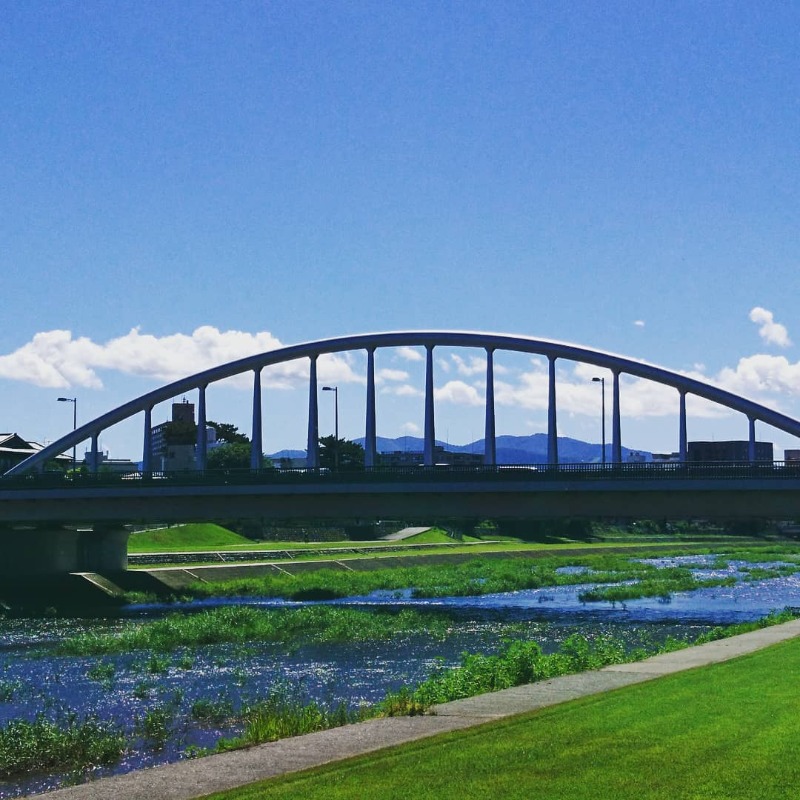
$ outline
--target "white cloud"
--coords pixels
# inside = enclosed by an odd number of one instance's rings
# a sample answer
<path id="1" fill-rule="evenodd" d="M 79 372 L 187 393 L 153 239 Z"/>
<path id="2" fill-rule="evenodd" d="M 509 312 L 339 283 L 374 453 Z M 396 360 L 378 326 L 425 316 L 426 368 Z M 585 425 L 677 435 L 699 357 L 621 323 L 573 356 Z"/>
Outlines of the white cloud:
<path id="1" fill-rule="evenodd" d="M 602 401 L 600 384 L 592 381 L 592 377 L 606 377 L 605 388 L 606 413 L 611 414 L 613 399 L 613 377 L 603 370 L 588 364 L 576 363 L 573 369 L 558 373 L 556 388 L 558 415 L 565 414 L 569 416 L 598 414 Z M 622 375 L 620 391 L 621 412 L 625 417 L 638 418 L 669 416 L 677 415 L 679 398 L 677 390 L 656 382 Z M 549 401 L 549 377 L 545 369 L 537 368 L 532 371 L 520 374 L 516 382 L 495 381 L 495 397 L 497 405 L 520 408 L 535 411 L 547 411 Z M 687 400 L 687 409 L 692 415 L 705 417 L 720 416 L 729 413 L 724 407 L 712 404 L 690 395 Z"/>
<path id="2" fill-rule="evenodd" d="M 738 394 L 756 396 L 766 393 L 787 393 L 800 396 L 800 362 L 792 363 L 782 356 L 774 356 L 766 354 L 758 354 L 740 359 L 735 369 L 725 368 L 719 374 L 715 382 L 724 388 Z"/>
<path id="3" fill-rule="evenodd" d="M 424 360 L 424 355 L 418 350 L 411 347 L 403 346 L 395 349 L 397 355 L 401 358 L 408 361 L 417 362 Z"/>
<path id="4" fill-rule="evenodd" d="M 456 366 L 458 373 L 464 376 L 472 376 L 478 374 L 485 374 L 487 362 L 485 358 L 473 355 L 467 360 L 456 354 L 452 354 L 451 358 Z"/>
<path id="5" fill-rule="evenodd" d="M 376 372 L 376 382 L 395 381 L 405 381 L 409 379 L 409 373 L 403 370 L 398 370 L 386 368 L 385 369 L 381 369 Z"/>
<path id="6" fill-rule="evenodd" d="M 103 372 L 117 372 L 161 382 L 173 381 L 223 363 L 282 347 L 282 343 L 269 332 L 222 331 L 206 325 L 188 334 L 178 333 L 161 337 L 143 333 L 137 328 L 102 344 L 61 329 L 41 332 L 16 350 L 0 357 L 0 377 L 52 389 L 67 389 L 72 387 L 103 388 Z M 684 374 L 773 407 L 800 396 L 800 362 L 792 362 L 783 356 L 757 354 L 741 358 L 735 366 L 722 369 L 715 375 L 705 375 L 703 364 Z M 610 415 L 613 380 L 609 372 L 589 364 L 560 362 L 556 393 L 559 414 L 595 415 L 598 410 L 600 388 L 591 378 L 606 376 L 606 404 Z M 495 380 L 495 398 L 497 405 L 538 412 L 546 411 L 548 403 L 548 362 L 535 357 L 526 372 L 511 371 Z M 641 418 L 677 415 L 678 391 L 654 382 L 623 376 L 620 396 L 623 416 Z M 352 353 L 321 355 L 317 361 L 320 384 L 365 384 L 364 374 L 354 371 Z M 308 386 L 309 359 L 303 358 L 265 368 L 262 379 L 264 387 L 286 389 Z M 484 403 L 484 391 L 477 376 L 473 381 L 449 380 L 435 390 L 437 400 L 463 406 L 478 406 Z M 375 374 L 383 395 L 402 397 L 424 397 L 424 392 L 409 382 L 409 373 L 401 369 L 381 369 Z M 454 355 L 448 361 L 462 376 L 483 375 L 485 358 Z M 762 325 L 761 335 L 780 338 L 786 330 L 773 321 L 771 312 L 754 307 L 750 319 Z M 689 395 L 689 413 L 708 418 L 729 413 L 723 408 Z M 232 383 L 248 390 L 253 383 L 250 374 L 231 379 Z M 420 351 L 402 347 L 414 361 L 424 359 Z"/>
<path id="7" fill-rule="evenodd" d="M 483 405 L 485 399 L 478 392 L 475 387 L 458 380 L 448 382 L 441 387 L 437 388 L 434 393 L 437 400 L 462 405 Z"/>
<path id="8" fill-rule="evenodd" d="M 425 396 L 423 392 L 414 386 L 407 384 L 403 384 L 398 386 L 386 386 L 381 389 L 381 394 L 386 395 L 392 395 L 402 397 L 420 397 Z"/>
<path id="9" fill-rule="evenodd" d="M 421 433 L 421 429 L 419 425 L 413 422 L 409 421 L 401 425 L 400 429 L 403 433 L 412 435 L 416 435 Z"/>
<path id="10" fill-rule="evenodd" d="M 137 327 L 125 335 L 103 343 L 96 343 L 85 337 L 73 338 L 71 331 L 56 330 L 37 333 L 32 340 L 10 354 L 0 356 L 0 377 L 30 383 L 47 388 L 65 388 L 76 386 L 99 389 L 103 386 L 99 372 L 112 371 L 168 382 L 238 359 L 279 348 L 283 344 L 269 332 L 249 333 L 238 331 L 222 331 L 210 326 L 201 326 L 190 335 L 179 333 L 161 337 L 141 333 Z M 280 387 L 294 385 L 308 378 L 308 359 L 300 359 L 264 370 L 264 384 Z M 318 359 L 318 373 L 322 381 L 363 382 L 363 378 L 354 373 L 346 358 L 336 355 L 324 355 Z M 238 383 L 249 386 L 251 380 L 242 378 Z"/>
<path id="11" fill-rule="evenodd" d="M 761 307 L 754 307 L 749 314 L 750 321 L 760 325 L 759 332 L 760 337 L 767 343 L 777 345 L 781 347 L 788 347 L 792 344 L 785 326 L 774 321 L 774 317 L 772 312 Z"/>
<path id="12" fill-rule="evenodd" d="M 633 325 L 641 328 L 645 327 L 645 321 L 640 319 L 634 321 Z"/>

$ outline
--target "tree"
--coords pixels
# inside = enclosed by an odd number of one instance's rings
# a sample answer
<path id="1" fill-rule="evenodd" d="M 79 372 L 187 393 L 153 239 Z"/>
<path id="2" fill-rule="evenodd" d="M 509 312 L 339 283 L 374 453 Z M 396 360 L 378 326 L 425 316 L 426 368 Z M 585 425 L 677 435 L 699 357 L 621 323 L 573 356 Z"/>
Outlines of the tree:
<path id="1" fill-rule="evenodd" d="M 165 445 L 184 445 L 196 443 L 197 426 L 194 422 L 186 421 L 172 421 L 164 424 L 163 431 L 163 440 Z"/>
<path id="2" fill-rule="evenodd" d="M 216 432 L 217 441 L 229 444 L 250 444 L 250 438 L 245 434 L 239 431 L 237 426 L 229 423 L 220 423 L 212 421 L 207 421 L 207 427 L 213 428 Z"/>
<path id="3" fill-rule="evenodd" d="M 221 470 L 232 469 L 249 469 L 251 465 L 250 463 L 251 449 L 249 444 L 239 442 L 235 443 L 226 443 L 209 450 L 207 457 L 207 467 L 210 469 L 217 469 Z"/>
<path id="4" fill-rule="evenodd" d="M 338 469 L 349 471 L 360 470 L 364 469 L 365 456 L 363 447 L 358 443 L 344 439 L 337 439 L 332 435 L 319 438 L 320 450 L 320 467 L 330 469 L 336 469 L 338 460 Z"/>

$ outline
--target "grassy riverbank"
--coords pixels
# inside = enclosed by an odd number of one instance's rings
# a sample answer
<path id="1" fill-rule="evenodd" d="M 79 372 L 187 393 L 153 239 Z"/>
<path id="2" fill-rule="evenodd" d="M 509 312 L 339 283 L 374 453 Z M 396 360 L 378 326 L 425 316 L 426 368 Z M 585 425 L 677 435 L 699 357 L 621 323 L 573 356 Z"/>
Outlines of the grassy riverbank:
<path id="1" fill-rule="evenodd" d="M 381 800 L 401 796 L 410 800 L 462 800 L 466 797 L 555 800 L 665 800 L 669 798 L 699 798 L 776 800 L 794 796 L 800 773 L 797 761 L 800 726 L 796 713 L 796 676 L 800 671 L 800 641 L 794 640 L 733 661 L 690 671 L 454 734 L 449 734 L 301 773 L 214 795 L 208 800 L 278 800 L 302 797 L 306 800 Z"/>
<path id="2" fill-rule="evenodd" d="M 321 569 L 293 574 L 283 572 L 242 579 L 215 581 L 209 579 L 190 585 L 186 593 L 195 597 L 231 596 L 258 596 L 305 600 L 331 599 L 365 595 L 377 590 L 396 591 L 411 589 L 415 597 L 469 596 L 585 583 L 612 584 L 631 582 L 625 589 L 625 599 L 641 596 L 665 596 L 675 591 L 689 591 L 693 589 L 730 583 L 733 579 L 724 577 L 696 580 L 686 566 L 661 568 L 640 561 L 650 555 L 645 548 L 626 555 L 586 550 L 586 555 L 551 555 L 534 559 L 516 557 L 483 559 L 477 554 L 458 563 L 387 567 L 364 570 Z M 621 599 L 586 593 L 585 602 L 603 599 Z M 672 554 L 698 552 L 676 547 Z"/>
<path id="3" fill-rule="evenodd" d="M 135 532 L 130 535 L 128 542 L 128 552 L 135 553 L 187 552 L 248 547 L 254 545 L 252 541 L 216 524 L 210 523 L 191 523 Z"/>

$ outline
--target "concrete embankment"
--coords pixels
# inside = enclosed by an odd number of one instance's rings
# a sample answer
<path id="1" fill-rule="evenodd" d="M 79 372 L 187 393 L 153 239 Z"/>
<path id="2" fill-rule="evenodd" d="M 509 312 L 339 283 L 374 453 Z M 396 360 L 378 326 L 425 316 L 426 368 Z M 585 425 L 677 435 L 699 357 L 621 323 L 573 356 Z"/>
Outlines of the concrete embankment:
<path id="1" fill-rule="evenodd" d="M 361 553 L 356 547 L 340 554 L 352 556 L 338 559 L 329 554 L 324 558 L 303 560 L 283 558 L 279 560 L 250 563 L 195 564 L 187 567 L 174 566 L 131 570 L 121 574 L 109 575 L 109 579 L 126 591 L 149 591 L 158 594 L 171 594 L 186 588 L 193 583 L 226 581 L 258 577 L 279 573 L 294 574 L 322 569 L 359 571 L 401 567 L 461 564 L 475 559 L 490 560 L 517 558 L 581 557 L 600 553 L 619 554 L 642 551 L 642 543 L 635 545 L 618 545 L 595 549 L 576 547 L 554 549 L 550 548 L 511 550 L 507 548 L 493 551 L 455 552 L 427 552 L 416 550 L 411 554 L 401 546 L 389 552 L 376 548 Z M 692 545 L 665 544 L 649 546 L 646 551 L 655 554 L 672 551 L 678 546 L 692 547 Z M 295 551 L 300 555 L 304 551 Z"/>
<path id="2" fill-rule="evenodd" d="M 656 656 L 640 662 L 610 666 L 597 671 L 567 676 L 440 705 L 430 715 L 378 719 L 218 755 L 166 765 L 99 780 L 93 783 L 61 789 L 42 795 L 51 800 L 188 800 L 265 779 L 375 752 L 382 749 L 458 730 L 611 690 L 640 683 L 686 670 L 726 661 L 800 635 L 800 619 L 791 622 L 694 647 Z"/>

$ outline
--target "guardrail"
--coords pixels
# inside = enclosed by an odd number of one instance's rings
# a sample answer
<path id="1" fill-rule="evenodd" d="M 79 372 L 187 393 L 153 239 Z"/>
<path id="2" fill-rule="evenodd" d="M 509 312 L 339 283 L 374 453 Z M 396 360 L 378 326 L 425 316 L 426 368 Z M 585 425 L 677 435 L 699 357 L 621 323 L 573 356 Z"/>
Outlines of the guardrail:
<path id="1" fill-rule="evenodd" d="M 449 465 L 388 467 L 380 466 L 368 468 L 331 470 L 325 469 L 243 469 L 167 472 L 90 473 L 57 471 L 0 477 L 0 494 L 4 490 L 37 489 L 79 489 L 116 487 L 127 488 L 169 486 L 196 486 L 317 483 L 356 484 L 407 482 L 434 483 L 471 482 L 522 482 L 583 481 L 670 480 L 781 479 L 800 478 L 800 462 L 779 462 L 711 462 L 592 464 L 463 466 Z"/>

